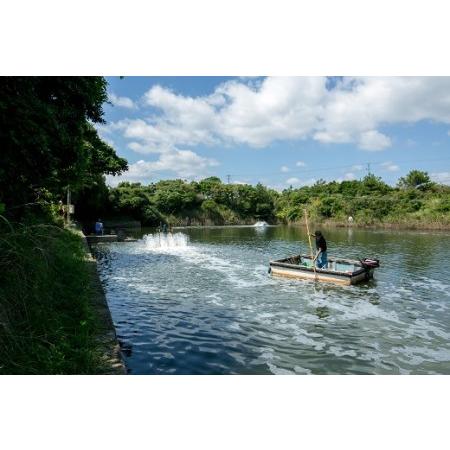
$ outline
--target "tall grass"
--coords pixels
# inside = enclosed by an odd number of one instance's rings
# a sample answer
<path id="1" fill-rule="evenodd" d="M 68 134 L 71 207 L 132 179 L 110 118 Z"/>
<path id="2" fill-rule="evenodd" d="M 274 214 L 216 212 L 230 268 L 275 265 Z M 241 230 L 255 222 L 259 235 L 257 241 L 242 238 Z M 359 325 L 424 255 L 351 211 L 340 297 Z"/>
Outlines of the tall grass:
<path id="1" fill-rule="evenodd" d="M 102 372 L 100 354 L 96 342 L 96 319 L 90 304 L 90 278 L 81 239 L 72 233 L 53 225 L 11 225 L 4 220 L 0 227 L 0 374 L 81 374 Z"/>

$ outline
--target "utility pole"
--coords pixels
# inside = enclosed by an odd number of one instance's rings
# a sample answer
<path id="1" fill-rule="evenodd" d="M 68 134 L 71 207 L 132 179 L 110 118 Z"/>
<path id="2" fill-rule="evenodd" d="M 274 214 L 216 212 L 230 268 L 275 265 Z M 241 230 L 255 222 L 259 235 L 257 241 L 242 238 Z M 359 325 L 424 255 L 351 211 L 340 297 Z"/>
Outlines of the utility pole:
<path id="1" fill-rule="evenodd" d="M 227 184 L 230 184 L 231 175 L 229 173 L 227 176 Z"/>
<path id="2" fill-rule="evenodd" d="M 371 175 L 371 171 L 370 168 L 371 164 L 369 161 L 367 164 L 367 171 L 369 176 Z"/>

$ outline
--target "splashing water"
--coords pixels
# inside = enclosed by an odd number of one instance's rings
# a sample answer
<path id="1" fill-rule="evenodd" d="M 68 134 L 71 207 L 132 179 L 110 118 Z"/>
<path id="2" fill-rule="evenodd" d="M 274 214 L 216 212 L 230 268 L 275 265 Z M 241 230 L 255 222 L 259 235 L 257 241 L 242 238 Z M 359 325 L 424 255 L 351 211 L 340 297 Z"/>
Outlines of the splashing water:
<path id="1" fill-rule="evenodd" d="M 166 234 L 162 233 L 158 233 L 154 234 L 150 234 L 144 235 L 142 239 L 146 249 L 151 250 L 166 250 L 176 248 L 184 248 L 188 246 L 189 242 L 189 237 L 182 233 L 170 233 Z"/>
<path id="2" fill-rule="evenodd" d="M 264 221 L 258 221 L 252 226 L 255 227 L 267 227 L 268 225 L 268 223 Z"/>

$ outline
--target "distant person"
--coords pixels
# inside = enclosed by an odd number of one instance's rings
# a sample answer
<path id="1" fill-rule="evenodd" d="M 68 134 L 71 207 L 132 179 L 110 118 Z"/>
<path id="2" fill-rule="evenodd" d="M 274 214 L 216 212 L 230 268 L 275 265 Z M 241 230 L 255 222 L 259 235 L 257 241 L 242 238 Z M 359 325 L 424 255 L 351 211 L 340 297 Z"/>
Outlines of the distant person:
<path id="1" fill-rule="evenodd" d="M 100 218 L 99 218 L 95 224 L 95 231 L 96 235 L 103 235 L 104 229 L 103 223 L 102 222 Z"/>
<path id="2" fill-rule="evenodd" d="M 167 234 L 168 229 L 167 228 L 167 224 L 165 223 L 163 223 L 162 228 L 162 232 L 165 234 Z"/>
<path id="3" fill-rule="evenodd" d="M 327 256 L 327 244 L 325 239 L 321 232 L 321 231 L 317 230 L 312 236 L 315 237 L 316 241 L 316 246 L 317 252 L 314 261 L 317 261 L 317 267 L 320 268 L 326 268 L 328 263 Z"/>

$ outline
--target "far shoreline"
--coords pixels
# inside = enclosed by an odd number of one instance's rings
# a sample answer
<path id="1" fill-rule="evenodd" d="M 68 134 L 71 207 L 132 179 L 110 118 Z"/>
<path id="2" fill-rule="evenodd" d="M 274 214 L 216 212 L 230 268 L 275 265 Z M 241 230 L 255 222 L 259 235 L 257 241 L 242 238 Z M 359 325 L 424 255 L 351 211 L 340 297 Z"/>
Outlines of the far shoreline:
<path id="1" fill-rule="evenodd" d="M 379 230 L 393 230 L 416 231 L 437 231 L 450 232 L 450 224 L 431 224 L 415 223 L 411 224 L 395 223 L 360 224 L 356 223 L 348 224 L 348 223 L 328 221 L 320 222 L 316 222 L 312 221 L 310 226 L 320 226 L 326 228 L 339 228 L 356 229 Z M 306 226 L 304 222 L 292 222 L 286 223 L 269 224 L 265 227 L 256 227 L 253 225 L 244 224 L 196 225 L 180 225 L 171 227 L 173 230 L 184 229 L 208 229 L 231 228 L 253 228 L 257 229 L 272 228 L 281 226 L 296 227 L 304 227 Z M 142 228 L 157 228 L 155 227 L 144 227 Z"/>
<path id="2" fill-rule="evenodd" d="M 433 231 L 450 232 L 450 223 L 428 223 L 411 221 L 406 223 L 390 222 L 381 222 L 369 224 L 359 223 L 349 223 L 342 221 L 324 220 L 326 221 L 317 221 L 311 220 L 310 227 L 337 228 L 342 228 L 364 230 L 381 230 L 404 231 L 416 231 L 429 232 Z M 305 227 L 305 221 L 297 221 L 285 223 L 281 222 L 277 223 L 269 223 L 265 226 L 257 226 L 247 221 L 242 223 L 217 224 L 211 223 L 204 224 L 196 223 L 188 225 L 174 224 L 170 227 L 174 230 L 191 229 L 210 229 L 233 228 L 252 228 L 257 229 L 272 228 L 281 226 L 296 227 Z M 106 227 L 114 230 L 120 229 L 124 230 L 137 229 L 153 229 L 157 230 L 158 226 L 142 225 L 139 221 L 125 222 L 118 224 L 114 218 L 110 219 L 105 219 L 105 223 Z"/>

